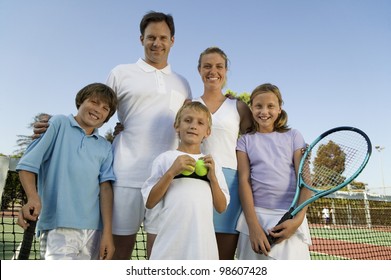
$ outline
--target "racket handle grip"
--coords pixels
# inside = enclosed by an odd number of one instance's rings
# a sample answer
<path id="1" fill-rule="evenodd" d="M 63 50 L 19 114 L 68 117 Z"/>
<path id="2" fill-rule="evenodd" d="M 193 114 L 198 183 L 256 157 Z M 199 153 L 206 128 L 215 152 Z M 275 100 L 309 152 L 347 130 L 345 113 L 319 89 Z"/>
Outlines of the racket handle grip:
<path id="1" fill-rule="evenodd" d="M 270 246 L 274 246 L 273 245 L 277 240 L 277 238 L 275 238 L 268 234 L 267 237 L 268 243 L 269 241 Z"/>
<path id="2" fill-rule="evenodd" d="M 33 221 L 32 220 L 28 220 L 29 225 L 25 231 L 24 230 L 23 239 L 20 248 L 19 254 L 17 258 L 19 260 L 28 260 L 33 242 L 34 240 L 35 231 L 37 223 L 37 220 Z M 33 210 L 30 210 L 30 214 L 33 214 Z"/>
<path id="3" fill-rule="evenodd" d="M 29 258 L 30 253 L 32 245 L 34 238 L 36 225 L 37 221 L 29 221 L 29 226 L 25 231 L 23 235 L 23 238 L 18 257 L 18 260 L 28 260 Z"/>
<path id="4" fill-rule="evenodd" d="M 293 217 L 291 214 L 294 209 L 292 206 L 289 211 L 284 214 L 284 215 L 276 225 L 276 226 L 286 221 L 287 220 L 292 219 Z M 268 241 L 271 247 L 278 239 L 279 238 L 275 238 L 268 234 L 267 237 Z M 277 233 L 281 231 L 282 230 L 277 230 L 279 231 L 274 231 L 272 232 Z"/>

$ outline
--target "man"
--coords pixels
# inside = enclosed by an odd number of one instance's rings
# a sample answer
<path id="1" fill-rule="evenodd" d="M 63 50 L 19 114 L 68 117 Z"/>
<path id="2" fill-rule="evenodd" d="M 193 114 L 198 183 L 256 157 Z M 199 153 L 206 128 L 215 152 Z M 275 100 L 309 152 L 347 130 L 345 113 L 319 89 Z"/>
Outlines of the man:
<path id="1" fill-rule="evenodd" d="M 148 235 L 147 242 L 147 250 L 148 256 L 151 250 L 156 230 L 149 221 L 155 218 L 153 212 L 157 213 L 159 209 L 149 211 L 145 222 L 145 209 L 141 193 L 141 187 L 150 174 L 152 161 L 161 153 L 176 148 L 178 144 L 173 126 L 175 115 L 186 99 L 192 99 L 190 87 L 186 79 L 172 71 L 168 61 L 169 52 L 174 44 L 175 27 L 172 15 L 152 11 L 144 15 L 140 23 L 140 41 L 144 49 L 144 57 L 133 64 L 118 65 L 110 73 L 106 83 L 116 92 L 118 99 L 118 118 L 125 129 L 113 141 L 114 159 L 113 167 L 117 179 L 113 187 L 114 194 L 113 211 L 113 233 L 115 248 L 113 259 L 129 260 L 131 256 L 140 226 L 143 222 Z M 35 124 L 34 134 L 44 133 L 46 124 Z"/>
<path id="2" fill-rule="evenodd" d="M 182 77 L 172 71 L 168 61 L 169 52 L 174 43 L 175 28 L 172 16 L 156 12 L 149 12 L 142 19 L 140 23 L 140 41 L 144 49 L 144 59 L 140 59 L 134 64 L 119 65 L 110 72 L 107 83 L 117 94 L 119 100 L 118 117 L 124 129 L 115 139 L 113 144 L 114 154 L 114 170 L 117 180 L 113 187 L 114 191 L 113 227 L 114 240 L 116 249 L 114 259 L 130 259 L 139 228 L 144 219 L 145 210 L 140 189 L 150 174 L 152 161 L 160 154 L 165 151 L 176 148 L 177 140 L 173 126 L 175 115 L 186 99 L 192 99 L 189 83 Z M 145 228 L 148 233 L 147 250 L 149 255 L 156 230 L 149 225 L 147 220 L 144 224 Z"/>
<path id="3" fill-rule="evenodd" d="M 322 209 L 322 217 L 326 228 L 327 227 L 328 227 L 330 217 L 330 213 L 329 208 L 330 207 L 326 206 Z"/>

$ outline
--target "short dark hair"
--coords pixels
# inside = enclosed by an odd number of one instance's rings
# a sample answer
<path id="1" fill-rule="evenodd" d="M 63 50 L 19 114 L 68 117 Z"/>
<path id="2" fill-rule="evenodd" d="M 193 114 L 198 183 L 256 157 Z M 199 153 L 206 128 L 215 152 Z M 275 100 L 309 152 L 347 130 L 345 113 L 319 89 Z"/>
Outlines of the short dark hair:
<path id="1" fill-rule="evenodd" d="M 171 14 L 166 14 L 159 12 L 151 11 L 146 14 L 145 14 L 140 23 L 140 31 L 141 35 L 144 35 L 146 27 L 152 22 L 160 22 L 165 21 L 168 26 L 170 30 L 172 38 L 175 34 L 175 29 L 174 20 Z"/>
<path id="2" fill-rule="evenodd" d="M 104 84 L 100 83 L 93 83 L 86 86 L 79 91 L 76 96 L 75 101 L 78 110 L 80 106 L 87 98 L 95 97 L 100 100 L 108 104 L 110 109 L 109 114 L 105 121 L 106 123 L 113 116 L 116 111 L 117 105 L 118 103 L 117 96 L 113 90 L 108 86 Z"/>

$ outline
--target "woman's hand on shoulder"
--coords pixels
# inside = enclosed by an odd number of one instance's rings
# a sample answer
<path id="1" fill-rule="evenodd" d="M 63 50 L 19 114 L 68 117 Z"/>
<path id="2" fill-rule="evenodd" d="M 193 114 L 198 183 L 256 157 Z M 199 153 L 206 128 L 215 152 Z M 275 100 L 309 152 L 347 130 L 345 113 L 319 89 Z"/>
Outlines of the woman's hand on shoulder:
<path id="1" fill-rule="evenodd" d="M 255 128 L 254 122 L 253 120 L 252 113 L 248 105 L 244 102 L 238 99 L 237 104 L 237 109 L 240 116 L 240 134 L 244 134 L 253 131 Z"/>

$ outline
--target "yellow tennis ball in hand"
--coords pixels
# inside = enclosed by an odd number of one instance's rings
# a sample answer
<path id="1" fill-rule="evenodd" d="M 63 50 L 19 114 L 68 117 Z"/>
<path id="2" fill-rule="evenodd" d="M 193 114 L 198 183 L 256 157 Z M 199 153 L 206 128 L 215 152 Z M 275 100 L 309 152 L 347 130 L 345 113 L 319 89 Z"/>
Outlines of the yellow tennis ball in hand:
<path id="1" fill-rule="evenodd" d="M 194 172 L 195 168 L 193 166 L 189 165 L 188 164 L 188 168 L 192 170 L 191 171 L 187 170 L 184 170 L 181 174 L 185 176 L 189 176 L 190 175 Z"/>
<path id="2" fill-rule="evenodd" d="M 207 167 L 205 165 L 204 161 L 201 159 L 200 159 L 196 161 L 195 171 L 197 175 L 202 176 L 203 176 L 207 175 L 208 171 Z"/>

